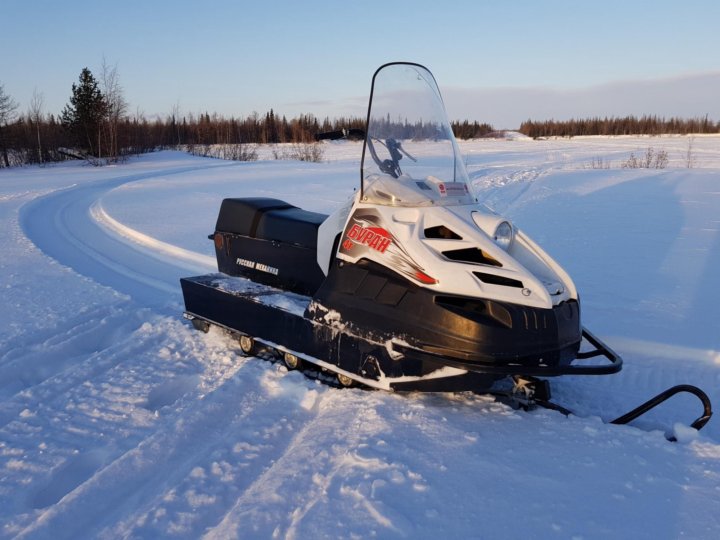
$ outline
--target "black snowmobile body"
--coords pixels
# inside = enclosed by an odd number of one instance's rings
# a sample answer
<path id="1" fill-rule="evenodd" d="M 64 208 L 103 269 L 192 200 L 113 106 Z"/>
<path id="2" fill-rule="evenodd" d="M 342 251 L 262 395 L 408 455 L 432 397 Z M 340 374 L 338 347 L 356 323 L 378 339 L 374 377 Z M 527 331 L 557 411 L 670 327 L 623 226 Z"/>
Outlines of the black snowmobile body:
<path id="1" fill-rule="evenodd" d="M 317 263 L 318 228 L 329 216 L 304 211 L 276 198 L 224 199 L 214 233 L 208 236 L 214 243 L 220 274 L 181 279 L 187 318 L 204 320 L 250 336 L 265 344 L 280 347 L 327 369 L 335 370 L 370 386 L 398 389 L 451 390 L 489 390 L 497 379 L 519 374 L 552 376 L 573 373 L 610 373 L 619 370 L 622 361 L 607 349 L 612 362 L 596 367 L 573 366 L 582 338 L 578 301 L 569 301 L 548 310 L 489 300 L 434 293 L 388 268 L 366 259 L 352 265 L 335 258 L 326 277 Z M 279 292 L 291 293 L 296 307 L 290 310 L 267 301 Z"/>
<path id="2" fill-rule="evenodd" d="M 239 336 L 242 351 L 253 354 L 258 343 L 283 356 L 288 368 L 306 367 L 335 375 L 341 385 L 359 384 L 377 389 L 441 391 L 462 390 L 497 393 L 498 384 L 514 383 L 509 395 L 526 404 L 537 403 L 564 411 L 551 403 L 547 378 L 563 375 L 603 375 L 619 372 L 623 360 L 581 325 L 579 295 L 570 277 L 554 260 L 517 227 L 479 202 L 466 172 L 434 79 L 426 68 L 409 62 L 383 65 L 373 77 L 360 172 L 360 188 L 347 203 L 328 216 L 303 210 L 281 200 L 266 198 L 230 198 L 223 200 L 214 232 L 209 236 L 215 247 L 219 273 L 181 279 L 187 318 L 204 331 L 213 323 Z M 710 416 L 709 400 L 701 391 L 684 386 L 669 390 L 620 419 L 627 422 L 677 391 L 690 391 L 700 398 L 706 411 L 693 425 L 701 428 Z M 358 136 L 354 133 L 337 132 L 320 138 Z"/>

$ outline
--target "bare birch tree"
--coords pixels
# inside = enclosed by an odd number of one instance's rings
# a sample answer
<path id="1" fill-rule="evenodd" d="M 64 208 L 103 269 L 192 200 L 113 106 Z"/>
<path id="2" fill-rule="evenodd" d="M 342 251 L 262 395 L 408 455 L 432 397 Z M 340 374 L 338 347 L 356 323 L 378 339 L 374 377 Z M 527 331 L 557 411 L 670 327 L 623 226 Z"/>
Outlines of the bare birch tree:
<path id="1" fill-rule="evenodd" d="M 41 126 L 43 122 L 43 115 L 44 97 L 42 93 L 34 89 L 28 112 L 28 116 L 31 122 L 35 124 L 37 140 L 38 161 L 41 165 L 43 162 L 42 146 L 41 135 Z"/>
<path id="2" fill-rule="evenodd" d="M 173 135 L 177 135 L 177 144 L 179 147 L 182 143 L 180 132 L 180 118 L 181 110 L 180 103 L 176 102 L 173 106 L 171 112 L 171 128 L 173 131 Z"/>
<path id="3" fill-rule="evenodd" d="M 122 86 L 120 85 L 117 65 L 110 67 L 103 56 L 101 75 L 101 81 L 103 89 L 103 94 L 106 104 L 105 120 L 106 128 L 106 136 L 108 143 L 108 149 L 109 157 L 114 160 L 118 159 L 120 152 L 118 140 L 118 128 L 120 121 L 127 112 L 128 104 L 124 98 Z"/>

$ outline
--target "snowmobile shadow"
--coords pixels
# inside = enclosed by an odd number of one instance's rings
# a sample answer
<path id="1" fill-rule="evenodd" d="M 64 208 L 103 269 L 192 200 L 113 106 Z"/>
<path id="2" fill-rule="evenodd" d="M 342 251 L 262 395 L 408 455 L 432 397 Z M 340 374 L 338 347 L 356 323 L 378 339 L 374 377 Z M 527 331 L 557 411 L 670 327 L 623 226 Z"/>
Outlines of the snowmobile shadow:
<path id="1" fill-rule="evenodd" d="M 553 383 L 558 401 L 583 415 L 611 417 L 639 403 L 668 385 L 682 383 L 699 384 L 720 373 L 720 368 L 664 349 L 666 345 L 685 347 L 691 352 L 720 350 L 718 334 L 710 329 L 720 317 L 720 291 L 717 287 L 716 269 L 720 263 L 720 239 L 717 218 L 703 212 L 702 197 L 712 196 L 710 187 L 694 172 L 691 182 L 675 171 L 635 170 L 617 171 L 592 171 L 552 173 L 509 209 L 517 222 L 538 240 L 573 275 L 585 305 L 584 322 L 602 334 L 645 345 L 628 349 L 634 351 L 619 377 L 591 379 L 568 377 Z M 669 426 L 664 414 L 671 408 L 676 421 L 691 419 L 698 412 L 693 398 L 679 397 L 634 425 L 649 430 Z M 665 367 L 666 377 L 651 376 L 647 366 L 669 355 L 676 368 Z M 603 224 L 612 220 L 610 229 L 623 231 L 623 235 L 607 235 Z M 712 402 L 720 398 L 715 388 L 708 388 Z M 711 422 L 705 434 L 717 438 Z"/>
<path id="2" fill-rule="evenodd" d="M 707 347 L 715 353 L 716 364 L 720 363 L 720 332 L 704 332 L 712 324 L 720 320 L 720 289 L 718 285 L 718 268 L 720 268 L 720 216 L 713 216 L 706 212 L 697 223 L 699 230 L 697 234 L 698 245 L 694 246 L 696 256 L 701 259 L 696 270 L 696 277 L 694 289 L 694 294 L 684 321 L 683 328 L 688 332 L 693 331 L 692 335 L 707 342 Z M 708 192 L 699 194 L 702 197 L 709 197 L 720 198 L 720 192 L 708 186 Z M 717 176 L 712 174 L 712 181 L 717 185 Z M 703 204 L 699 197 L 693 204 Z"/>
<path id="3" fill-rule="evenodd" d="M 636 339 L 655 340 L 660 333 L 669 341 L 698 346 L 688 342 L 688 335 L 696 337 L 698 321 L 679 317 L 675 307 L 690 302 L 691 298 L 675 298 L 686 277 L 677 262 L 671 264 L 676 241 L 683 236 L 686 219 L 677 182 L 662 172 L 646 171 L 582 171 L 581 178 L 574 178 L 581 173 L 570 171 L 554 173 L 539 185 L 535 186 L 509 209 L 509 214 L 572 274 L 585 303 L 584 313 L 593 319 L 587 324 L 603 334 L 623 336 L 629 334 Z M 609 235 L 604 224 L 612 220 L 611 230 L 623 230 L 623 235 Z M 543 196 L 544 192 L 552 193 L 552 197 Z"/>

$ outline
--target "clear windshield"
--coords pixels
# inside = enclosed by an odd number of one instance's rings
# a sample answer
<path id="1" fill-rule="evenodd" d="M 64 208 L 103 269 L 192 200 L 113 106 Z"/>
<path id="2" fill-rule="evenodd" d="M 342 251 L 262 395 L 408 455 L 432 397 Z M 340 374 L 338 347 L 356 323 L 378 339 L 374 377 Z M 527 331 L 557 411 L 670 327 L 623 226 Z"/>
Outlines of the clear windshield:
<path id="1" fill-rule="evenodd" d="M 363 200 L 377 204 L 397 206 L 421 206 L 470 204 L 475 202 L 464 163 L 446 115 L 441 96 L 432 74 L 420 65 L 399 63 L 382 66 L 374 76 L 368 116 L 367 134 L 362 163 Z"/>

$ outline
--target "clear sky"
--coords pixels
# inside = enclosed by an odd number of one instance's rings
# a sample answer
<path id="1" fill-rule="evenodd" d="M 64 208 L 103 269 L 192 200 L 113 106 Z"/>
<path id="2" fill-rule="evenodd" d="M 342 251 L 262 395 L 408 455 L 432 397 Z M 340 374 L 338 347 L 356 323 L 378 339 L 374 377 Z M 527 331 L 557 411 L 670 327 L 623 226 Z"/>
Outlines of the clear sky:
<path id="1" fill-rule="evenodd" d="M 99 75 L 103 57 L 110 66 L 116 66 L 131 112 L 165 116 L 177 105 L 182 114 L 204 112 L 241 116 L 273 109 L 280 114 L 312 113 L 317 116 L 364 115 L 372 72 L 387 61 L 406 60 L 423 63 L 435 74 L 452 118 L 486 121 L 500 128 L 518 127 L 523 119 L 569 118 L 573 116 L 643 114 L 720 117 L 720 0 L 484 1 L 421 0 L 289 1 L 171 0 L 0 0 L 0 82 L 25 112 L 34 89 L 43 94 L 46 112 L 58 114 L 66 103 L 83 66 Z"/>

